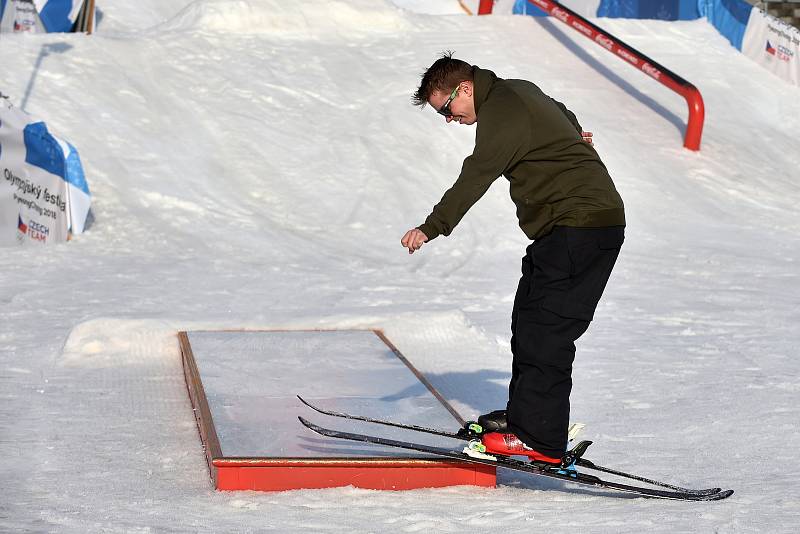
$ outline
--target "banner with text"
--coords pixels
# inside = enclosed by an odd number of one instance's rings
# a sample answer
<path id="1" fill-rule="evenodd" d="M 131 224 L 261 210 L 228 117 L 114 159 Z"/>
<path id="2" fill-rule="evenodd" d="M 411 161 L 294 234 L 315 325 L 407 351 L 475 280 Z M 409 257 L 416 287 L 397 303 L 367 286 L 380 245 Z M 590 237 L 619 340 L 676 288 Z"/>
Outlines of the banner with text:
<path id="1" fill-rule="evenodd" d="M 757 9 L 753 9 L 743 38 L 741 51 L 746 55 L 774 74 L 795 85 L 800 87 L 800 30 L 764 13 Z"/>
<path id="2" fill-rule="evenodd" d="M 84 0 L 0 0 L 0 31 L 26 32 L 31 33 L 56 32 L 67 32 L 71 31 L 85 2 Z"/>
<path id="3" fill-rule="evenodd" d="M 51 134 L 45 123 L 14 107 L 0 94 L 0 247 L 31 242 L 43 243 L 65 241 L 73 234 L 81 234 L 84 230 L 91 204 L 91 197 L 78 153 L 72 145 Z"/>

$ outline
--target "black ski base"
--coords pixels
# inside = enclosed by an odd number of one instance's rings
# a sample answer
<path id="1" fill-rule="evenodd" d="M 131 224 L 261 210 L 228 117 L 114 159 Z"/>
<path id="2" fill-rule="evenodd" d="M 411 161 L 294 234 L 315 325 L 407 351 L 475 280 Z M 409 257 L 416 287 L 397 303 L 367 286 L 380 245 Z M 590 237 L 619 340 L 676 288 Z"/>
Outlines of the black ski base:
<path id="1" fill-rule="evenodd" d="M 724 499 L 733 494 L 733 490 L 718 491 L 711 493 L 692 491 L 682 491 L 648 488 L 623 484 L 604 480 L 592 475 L 581 473 L 570 473 L 555 467 L 520 461 L 509 457 L 495 455 L 496 459 L 474 457 L 462 452 L 411 442 L 394 440 L 370 435 L 338 431 L 321 427 L 310 422 L 302 417 L 299 417 L 300 422 L 309 429 L 324 436 L 405 449 L 468 462 L 499 467 L 565 481 L 566 482 L 596 487 L 647 497 L 687 501 L 711 501 Z"/>

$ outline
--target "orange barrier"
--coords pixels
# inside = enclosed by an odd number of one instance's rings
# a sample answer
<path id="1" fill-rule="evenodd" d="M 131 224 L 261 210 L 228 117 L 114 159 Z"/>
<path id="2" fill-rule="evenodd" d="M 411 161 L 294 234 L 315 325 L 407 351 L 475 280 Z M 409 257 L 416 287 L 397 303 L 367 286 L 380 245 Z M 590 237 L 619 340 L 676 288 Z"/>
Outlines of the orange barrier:
<path id="1" fill-rule="evenodd" d="M 684 139 L 684 147 L 696 151 L 700 149 L 704 118 L 704 104 L 700 91 L 691 83 L 592 23 L 568 8 L 551 0 L 527 0 L 528 3 L 540 9 L 574 29 L 678 94 L 686 99 L 689 114 Z M 491 14 L 493 0 L 481 0 L 478 14 Z"/>

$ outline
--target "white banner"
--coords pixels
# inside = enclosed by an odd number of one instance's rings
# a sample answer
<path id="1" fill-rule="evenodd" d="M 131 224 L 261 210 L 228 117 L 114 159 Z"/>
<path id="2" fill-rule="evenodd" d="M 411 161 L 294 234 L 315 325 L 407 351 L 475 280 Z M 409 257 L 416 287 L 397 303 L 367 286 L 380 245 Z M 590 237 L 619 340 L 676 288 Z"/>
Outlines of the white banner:
<path id="1" fill-rule="evenodd" d="M 743 37 L 742 48 L 743 53 L 776 75 L 795 85 L 800 86 L 800 30 L 764 13 L 757 9 L 753 9 Z"/>
<path id="2" fill-rule="evenodd" d="M 0 0 L 0 32 L 25 32 L 32 33 L 55 32 L 69 32 L 75 23 L 82 7 L 84 6 L 84 0 Z"/>
<path id="3" fill-rule="evenodd" d="M 6 0 L 5 7 L 0 14 L 0 32 L 16 32 L 39 33 L 45 31 L 36 9 L 36 7 L 32 0 Z M 4 0 L 0 0 L 1 5 Z"/>
<path id="4" fill-rule="evenodd" d="M 13 107 L 8 100 L 0 95 L 0 247 L 31 242 L 41 243 L 66 241 L 71 234 L 82 234 L 90 210 L 91 198 L 77 151 L 72 145 L 50 134 L 44 122 L 38 121 L 26 113 Z"/>

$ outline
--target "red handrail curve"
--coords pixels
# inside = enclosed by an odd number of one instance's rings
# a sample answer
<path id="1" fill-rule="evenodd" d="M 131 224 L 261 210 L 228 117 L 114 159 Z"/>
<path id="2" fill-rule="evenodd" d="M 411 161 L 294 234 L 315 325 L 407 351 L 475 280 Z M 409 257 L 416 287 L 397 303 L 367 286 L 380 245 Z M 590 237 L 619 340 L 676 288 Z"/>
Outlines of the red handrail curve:
<path id="1" fill-rule="evenodd" d="M 697 87 L 609 33 L 600 28 L 568 8 L 551 0 L 527 0 L 528 3 L 540 9 L 569 26 L 683 97 L 687 102 L 689 113 L 684 140 L 684 148 L 697 151 L 700 147 L 705 114 L 702 96 Z M 478 15 L 492 13 L 493 0 L 480 0 Z"/>

